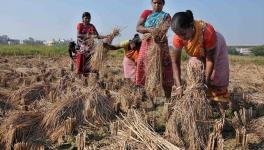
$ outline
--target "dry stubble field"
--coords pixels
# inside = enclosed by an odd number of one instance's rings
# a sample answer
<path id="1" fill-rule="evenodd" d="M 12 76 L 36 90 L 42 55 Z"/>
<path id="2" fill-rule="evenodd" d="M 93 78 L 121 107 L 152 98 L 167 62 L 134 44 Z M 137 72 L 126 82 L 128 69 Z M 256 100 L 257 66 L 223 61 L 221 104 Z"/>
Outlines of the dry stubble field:
<path id="1" fill-rule="evenodd" d="M 135 87 L 128 82 L 123 80 L 122 67 L 122 59 L 111 57 L 100 74 L 100 79 L 96 82 L 94 76 L 87 78 L 81 78 L 70 70 L 70 62 L 68 57 L 64 56 L 59 57 L 29 56 L 0 56 L 0 63 L 0 150 L 10 146 L 19 147 L 27 144 L 37 149 L 45 148 L 54 149 L 74 149 L 78 146 L 82 148 L 84 140 L 87 149 L 113 149 L 124 146 L 124 142 L 120 142 L 120 136 L 116 138 L 118 134 L 114 132 L 115 121 L 126 115 L 134 101 L 140 103 L 140 107 L 138 110 L 161 137 L 163 136 L 165 125 L 167 120 L 163 112 L 163 104 L 164 100 L 160 100 L 158 105 L 155 109 L 151 109 L 148 100 L 141 102 L 144 98 L 135 89 Z M 248 145 L 250 149 L 264 149 L 263 143 L 264 137 L 264 66 L 251 63 L 245 63 L 231 62 L 230 87 L 231 96 L 247 109 L 253 108 L 253 112 L 250 119 L 247 123 L 247 127 Z M 227 127 L 224 135 L 225 143 L 225 149 L 236 149 L 235 144 L 235 133 L 232 127 Z M 233 115 L 228 111 L 227 117 L 231 122 Z M 145 145 L 139 142 L 142 149 Z M 121 136 L 125 142 L 124 136 Z M 183 73 L 185 65 L 183 65 Z"/>

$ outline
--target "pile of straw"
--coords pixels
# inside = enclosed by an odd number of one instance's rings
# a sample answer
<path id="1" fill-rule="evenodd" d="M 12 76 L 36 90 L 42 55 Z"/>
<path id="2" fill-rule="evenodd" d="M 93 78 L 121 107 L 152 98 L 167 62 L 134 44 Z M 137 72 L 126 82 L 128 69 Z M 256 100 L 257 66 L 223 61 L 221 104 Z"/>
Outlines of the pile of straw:
<path id="1" fill-rule="evenodd" d="M 55 141 L 58 139 L 61 133 L 65 133 L 66 131 L 65 127 L 68 119 L 72 118 L 76 118 L 76 121 L 74 121 L 74 124 L 78 124 L 77 125 L 82 123 L 84 119 L 84 115 L 83 113 L 85 102 L 84 98 L 85 99 L 84 95 L 78 95 L 80 96 L 70 94 L 66 94 L 64 98 L 63 96 L 61 100 L 56 101 L 53 105 L 47 112 L 45 116 L 41 122 L 41 125 L 43 129 L 52 140 Z"/>
<path id="2" fill-rule="evenodd" d="M 130 111 L 132 112 L 129 112 L 127 117 L 123 117 L 119 122 L 120 123 L 119 125 L 120 127 L 117 133 L 117 137 L 116 138 L 119 145 L 119 148 L 123 148 L 124 149 L 128 147 L 131 149 L 139 149 L 160 150 L 180 150 L 180 149 L 169 142 L 156 133 L 151 127 L 151 126 L 146 123 L 142 117 L 137 111 L 133 110 Z"/>
<path id="3" fill-rule="evenodd" d="M 32 144 L 21 142 L 22 143 L 18 143 L 14 145 L 14 150 L 45 150 L 45 147 L 43 145 L 33 144 Z"/>
<path id="4" fill-rule="evenodd" d="M 39 124 L 43 118 L 43 114 L 42 113 L 32 112 L 16 112 L 18 113 L 11 114 L 4 122 L 0 127 L 0 149 L 12 149 L 16 143 L 25 142 L 29 142 L 29 143 L 41 145 L 41 142 L 45 135 L 42 131 L 39 125 Z"/>
<path id="5" fill-rule="evenodd" d="M 102 68 L 105 61 L 107 57 L 108 51 L 109 51 L 104 45 L 104 43 L 105 41 L 100 40 L 100 42 L 99 40 L 95 47 L 94 52 L 91 58 L 90 63 L 90 67 L 94 70 L 98 71 Z M 106 42 L 108 43 L 111 43 L 114 38 L 120 34 L 120 30 L 118 28 L 114 28 L 112 32 L 109 36 L 109 37 Z"/>
<path id="6" fill-rule="evenodd" d="M 117 92 L 111 91 L 111 95 L 116 99 L 116 104 L 118 108 L 119 111 L 127 113 L 132 106 L 135 107 L 139 107 L 140 103 L 142 99 L 142 95 L 138 95 L 141 93 L 137 92 L 138 88 L 137 90 L 133 83 L 126 83 L 128 84 L 124 84 L 121 89 Z"/>
<path id="7" fill-rule="evenodd" d="M 148 35 L 145 35 L 145 38 L 151 38 L 152 40 L 152 44 L 148 47 L 146 61 L 146 78 L 145 85 L 146 91 L 148 95 L 158 97 L 165 96 L 164 90 L 163 87 L 163 58 L 163 49 L 169 47 L 164 47 L 164 42 L 166 45 L 167 39 L 166 35 L 168 27 L 168 23 L 166 22 L 162 22 L 153 32 Z"/>
<path id="8" fill-rule="evenodd" d="M 84 115 L 86 122 L 92 123 L 95 124 L 105 124 L 112 120 L 114 117 L 116 113 L 116 111 L 115 100 L 109 97 L 109 95 L 107 91 L 104 91 L 96 89 L 92 89 L 90 94 L 85 102 L 84 107 Z"/>
<path id="9" fill-rule="evenodd" d="M 11 91 L 7 90 L 3 88 L 0 88 L 0 116 L 4 116 L 6 113 L 7 112 L 13 109 L 14 109 L 14 108 L 13 104 L 9 101 L 8 102 L 9 98 L 9 95 L 11 95 Z M 1 126 L 1 122 L 0 124 Z"/>
<path id="10" fill-rule="evenodd" d="M 146 77 L 145 86 L 147 94 L 151 96 L 158 96 L 158 97 L 166 95 L 164 94 L 163 83 L 163 79 L 162 56 L 162 51 L 158 44 L 154 42 L 150 47 L 147 53 L 146 73 Z"/>
<path id="11" fill-rule="evenodd" d="M 18 90 L 15 92 L 10 96 L 10 100 L 13 104 L 18 105 L 29 105 L 35 101 L 40 100 L 42 98 L 43 98 L 48 95 L 50 88 L 50 86 L 45 84 L 36 84 L 29 87 L 23 87 Z"/>
<path id="12" fill-rule="evenodd" d="M 209 134 L 210 118 L 212 114 L 211 107 L 209 101 L 206 97 L 206 86 L 204 83 L 205 79 L 204 74 L 204 68 L 202 63 L 199 63 L 195 65 L 187 64 L 187 89 L 184 93 L 184 95 L 181 99 L 176 101 L 173 108 L 173 112 L 167 124 L 165 136 L 171 141 L 178 144 L 183 141 L 185 145 L 191 149 L 206 149 Z M 185 133 L 189 139 L 184 139 L 181 135 Z"/>
<path id="13" fill-rule="evenodd" d="M 94 89 L 86 89 L 83 92 L 80 88 L 78 92 L 70 92 L 66 93 L 64 97 L 61 97 L 62 100 L 56 101 L 50 109 L 42 120 L 41 125 L 44 130 L 53 142 L 54 141 L 58 140 L 61 136 L 70 134 L 78 129 L 82 125 L 86 123 L 93 124 L 104 124 L 111 120 L 114 117 L 115 113 L 114 101 L 107 96 L 108 95 L 101 91 Z"/>

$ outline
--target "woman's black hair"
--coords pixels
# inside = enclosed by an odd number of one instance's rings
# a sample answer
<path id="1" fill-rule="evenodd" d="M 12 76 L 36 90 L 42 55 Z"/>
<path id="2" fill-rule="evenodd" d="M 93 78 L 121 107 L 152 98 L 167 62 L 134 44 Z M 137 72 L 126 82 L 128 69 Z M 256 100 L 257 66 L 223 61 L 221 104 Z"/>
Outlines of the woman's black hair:
<path id="1" fill-rule="evenodd" d="M 135 46 L 138 50 L 140 48 L 141 44 L 141 40 L 139 34 L 135 34 L 132 40 L 131 40 L 134 44 L 135 42 Z"/>
<path id="2" fill-rule="evenodd" d="M 187 10 L 184 12 L 179 12 L 174 15 L 172 19 L 171 26 L 172 30 L 175 32 L 181 29 L 186 29 L 194 26 L 194 19 L 193 14 L 191 10 Z"/>
<path id="3" fill-rule="evenodd" d="M 82 18 L 86 17 L 91 18 L 91 14 L 89 12 L 85 12 L 82 14 Z"/>
<path id="4" fill-rule="evenodd" d="M 163 5 L 165 5 L 165 0 L 162 0 Z M 151 0 L 152 2 L 154 1 L 152 0 Z"/>

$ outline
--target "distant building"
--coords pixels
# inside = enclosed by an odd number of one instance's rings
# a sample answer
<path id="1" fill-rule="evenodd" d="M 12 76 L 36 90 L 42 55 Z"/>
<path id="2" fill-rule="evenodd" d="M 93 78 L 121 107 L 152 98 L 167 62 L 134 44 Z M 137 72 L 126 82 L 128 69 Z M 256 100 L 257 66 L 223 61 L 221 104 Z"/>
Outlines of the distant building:
<path id="1" fill-rule="evenodd" d="M 45 44 L 45 45 L 50 46 L 51 46 L 55 45 L 55 41 L 51 40 L 53 41 L 47 41 Z"/>
<path id="2" fill-rule="evenodd" d="M 0 38 L 0 44 L 8 44 L 9 37 L 6 35 L 1 35 Z"/>
<path id="3" fill-rule="evenodd" d="M 64 39 L 60 40 L 62 39 L 57 40 L 53 39 L 53 40 L 45 42 L 45 45 L 49 46 L 60 45 L 61 45 L 67 44 L 71 41 L 73 40 L 66 40 Z"/>
<path id="4" fill-rule="evenodd" d="M 237 51 L 243 55 L 251 55 L 252 54 L 250 48 L 236 48 L 236 52 Z"/>
<path id="5" fill-rule="evenodd" d="M 34 39 L 30 37 L 30 38 L 23 40 L 23 44 L 34 45 L 43 45 L 44 43 L 44 41 L 38 40 L 34 40 Z"/>
<path id="6" fill-rule="evenodd" d="M 14 39 L 9 39 L 8 42 L 9 45 L 16 45 L 20 44 L 20 40 Z"/>

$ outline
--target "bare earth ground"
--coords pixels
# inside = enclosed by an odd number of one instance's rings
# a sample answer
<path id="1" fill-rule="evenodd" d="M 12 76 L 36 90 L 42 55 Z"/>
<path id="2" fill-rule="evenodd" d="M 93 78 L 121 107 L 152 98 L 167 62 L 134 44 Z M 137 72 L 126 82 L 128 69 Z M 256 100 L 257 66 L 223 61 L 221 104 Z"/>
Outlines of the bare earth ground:
<path id="1" fill-rule="evenodd" d="M 64 73 L 69 74 L 73 78 L 79 79 L 79 77 L 70 71 L 70 65 L 71 63 L 66 56 L 49 58 L 37 56 L 14 56 L 2 57 L 1 55 L 0 60 L 0 126 L 11 112 L 23 109 L 21 105 L 14 100 L 14 94 L 20 90 L 20 91 L 37 83 L 41 83 L 43 82 L 57 85 Z M 252 120 L 248 123 L 249 149 L 264 149 L 264 115 L 263 111 L 264 101 L 264 66 L 260 66 L 253 64 L 248 64 L 230 63 L 230 92 L 237 95 L 239 97 L 237 100 L 245 99 L 247 107 L 253 106 L 254 110 L 254 114 Z M 122 58 L 113 58 L 107 62 L 105 71 L 101 73 L 101 78 L 108 82 L 110 82 L 116 86 L 116 89 L 120 89 L 119 84 L 113 82 L 123 82 L 122 63 Z M 109 144 L 108 137 L 109 133 L 103 131 L 108 130 L 103 128 L 93 133 L 89 133 L 87 145 L 88 144 L 100 145 L 98 147 Z M 34 105 L 33 110 L 36 111 L 44 111 L 54 102 L 45 103 L 45 106 L 37 103 L 34 101 L 38 99 L 41 104 L 42 98 L 49 94 L 44 89 L 42 94 L 33 95 L 37 93 L 28 94 L 29 98 L 25 98 L 30 105 Z M 225 149 L 235 149 L 235 136 L 231 134 L 225 137 Z M 163 108 L 162 106 L 152 113 L 160 114 Z M 164 120 L 159 123 L 163 134 Z M 56 142 L 57 149 L 63 149 L 63 146 L 59 146 Z M 84 80 L 80 80 L 81 82 L 85 82 Z M 159 118 L 163 118 L 158 115 Z"/>

